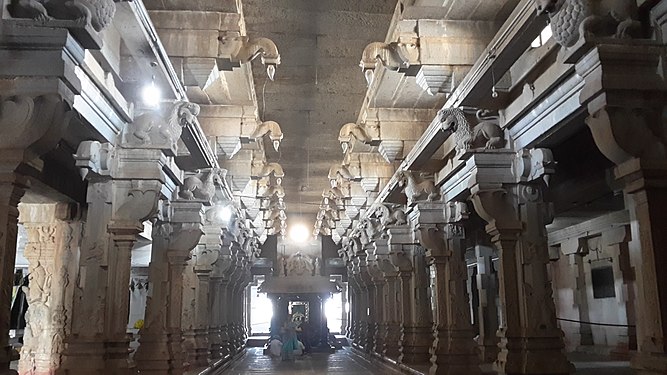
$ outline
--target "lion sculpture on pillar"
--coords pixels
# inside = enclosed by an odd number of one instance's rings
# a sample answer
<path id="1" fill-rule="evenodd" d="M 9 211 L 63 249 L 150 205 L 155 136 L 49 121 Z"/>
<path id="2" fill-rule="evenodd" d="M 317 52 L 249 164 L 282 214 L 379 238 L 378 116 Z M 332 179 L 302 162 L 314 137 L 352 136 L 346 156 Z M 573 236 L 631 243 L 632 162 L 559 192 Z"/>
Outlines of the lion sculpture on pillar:
<path id="1" fill-rule="evenodd" d="M 551 26 L 555 40 L 564 47 L 573 47 L 581 36 L 595 35 L 599 36 L 612 35 L 618 38 L 629 38 L 633 30 L 639 28 L 640 24 L 637 20 L 637 2 L 633 0 L 534 0 L 539 13 L 547 13 L 550 19 Z"/>
<path id="2" fill-rule="evenodd" d="M 473 129 L 466 118 L 463 110 L 459 108 L 447 108 L 439 111 L 441 126 L 442 130 L 452 132 L 454 137 L 457 154 L 462 153 L 472 148 L 498 149 L 504 147 L 506 142 L 503 131 L 499 124 L 497 117 L 493 116 L 485 116 L 485 111 L 481 110 L 477 111 L 477 118 L 479 122 Z"/>

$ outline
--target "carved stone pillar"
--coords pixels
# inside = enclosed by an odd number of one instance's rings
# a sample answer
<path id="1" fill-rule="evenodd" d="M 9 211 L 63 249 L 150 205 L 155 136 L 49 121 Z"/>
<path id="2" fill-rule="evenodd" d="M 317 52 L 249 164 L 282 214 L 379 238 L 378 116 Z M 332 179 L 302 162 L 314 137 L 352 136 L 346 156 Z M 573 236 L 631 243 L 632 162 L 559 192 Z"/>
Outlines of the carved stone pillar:
<path id="1" fill-rule="evenodd" d="M 401 282 L 398 276 L 398 271 L 388 260 L 383 262 L 383 272 L 387 281 L 387 304 L 385 305 L 386 319 L 385 317 L 387 328 L 384 343 L 384 348 L 383 355 L 396 360 L 400 355 L 400 344 L 402 327 L 400 317 L 400 298 Z"/>
<path id="2" fill-rule="evenodd" d="M 498 334 L 500 338 L 500 352 L 495 363 L 496 372 L 507 374 L 568 374 L 574 370 L 563 354 L 563 334 L 556 321 L 554 301 L 546 267 L 549 260 L 546 236 L 545 222 L 548 217 L 548 207 L 541 199 L 541 192 L 538 183 L 528 184 L 506 185 L 502 189 L 497 186 L 485 189 L 478 184 L 472 188 L 472 199 L 476 210 L 481 217 L 489 223 L 486 229 L 498 251 L 499 259 L 499 289 L 502 317 Z"/>
<path id="3" fill-rule="evenodd" d="M 211 284 L 210 287 L 209 303 L 211 307 L 211 314 L 209 326 L 209 343 L 212 361 L 215 362 L 223 358 L 229 353 L 227 346 L 228 339 L 226 334 L 227 305 L 226 296 L 230 273 L 233 271 L 233 263 L 229 246 L 230 244 L 229 236 L 223 234 L 223 242 L 218 259 L 214 264 L 210 279 Z"/>
<path id="4" fill-rule="evenodd" d="M 360 302 L 359 292 L 359 288 L 354 273 L 354 268 L 351 262 L 347 264 L 348 278 L 348 285 L 350 306 L 349 313 L 348 326 L 347 333 L 347 337 L 353 341 L 357 339 L 357 330 L 359 317 L 358 310 L 358 306 Z"/>
<path id="5" fill-rule="evenodd" d="M 191 253 L 191 257 L 186 263 L 184 270 L 182 279 L 183 283 L 182 299 L 183 301 L 181 322 L 183 335 L 183 348 L 185 355 L 185 360 L 184 367 L 188 369 L 198 366 L 195 364 L 197 355 L 196 347 L 197 345 L 195 337 L 195 311 L 197 307 L 198 281 L 194 271 L 196 260 L 196 252 L 199 248 L 195 248 Z M 207 328 L 206 346 L 207 358 L 210 353 L 208 346 L 208 330 Z M 206 308 L 209 308 L 207 300 Z M 208 291 L 208 284 L 206 288 Z"/>
<path id="6" fill-rule="evenodd" d="M 459 222 L 469 216 L 465 203 L 421 202 L 416 204 L 409 213 L 410 219 L 415 228 L 419 243 L 427 249 L 427 255 L 430 259 L 435 273 L 435 300 L 436 312 L 432 350 L 430 374 L 480 374 L 479 362 L 473 337 L 474 336 L 469 311 L 469 302 L 467 292 L 467 274 L 465 258 L 464 229 Z"/>
<path id="7" fill-rule="evenodd" d="M 398 361 L 402 363 L 413 364 L 421 364 L 428 363 L 430 356 L 429 352 L 433 338 L 432 331 L 431 306 L 426 289 L 429 283 L 426 266 L 424 250 L 419 248 L 414 242 L 411 226 L 404 225 L 391 227 L 387 230 L 389 242 L 391 263 L 399 269 L 400 284 L 401 326 L 400 355 Z"/>
<path id="8" fill-rule="evenodd" d="M 0 265 L 0 303 L 0 374 L 15 374 L 16 372 L 9 369 L 12 351 L 9 341 L 10 310 L 17 241 L 18 205 L 29 186 L 28 179 L 17 171 L 21 165 L 30 165 L 39 170 L 44 163 L 39 157 L 47 152 L 55 146 L 69 123 L 67 105 L 60 95 L 53 94 L 34 96 L 23 95 L 11 96 L 0 99 L 2 110 L 0 114 Z M 12 89 L 8 88 L 2 95 L 12 95 Z"/>
<path id="9" fill-rule="evenodd" d="M 194 340 L 194 345 L 193 350 L 189 355 L 189 361 L 192 366 L 206 366 L 210 355 L 210 351 L 208 331 L 211 311 L 210 312 L 209 297 L 210 276 L 213 267 L 213 263 L 217 261 L 219 254 L 219 249 L 209 249 L 200 245 L 195 251 L 194 256 L 194 272 L 196 277 L 196 281 L 194 305 L 194 324 L 193 328 Z"/>
<path id="10" fill-rule="evenodd" d="M 382 355 L 384 348 L 384 339 L 386 335 L 385 306 L 386 308 L 386 288 L 385 290 L 386 281 L 382 272 L 379 266 L 379 260 L 375 254 L 375 247 L 373 245 L 367 250 L 368 272 L 371 278 L 374 293 L 373 298 L 373 302 L 371 312 L 371 318 L 373 325 L 372 347 L 368 350 Z"/>
<path id="11" fill-rule="evenodd" d="M 203 233 L 202 227 L 203 215 L 203 201 L 179 201 L 172 202 L 164 208 L 165 221 L 158 221 L 153 227 L 153 239 L 151 261 L 149 267 L 149 280 L 152 286 L 151 294 L 148 298 L 146 309 L 145 325 L 140 331 L 140 345 L 135 356 L 137 367 L 141 373 L 166 374 L 182 374 L 185 358 L 183 354 L 181 317 L 182 319 L 183 274 L 190 252 L 198 243 Z"/>
<path id="12" fill-rule="evenodd" d="M 359 343 L 366 352 L 370 353 L 374 346 L 373 340 L 375 333 L 375 290 L 373 280 L 368 268 L 370 267 L 365 254 L 359 256 L 359 266 L 360 270 L 359 275 L 362 285 L 362 294 L 363 304 L 365 308 L 361 321 L 361 329 L 363 330 L 361 334 L 362 339 Z"/>
<path id="13" fill-rule="evenodd" d="M 586 122 L 600 151 L 615 164 L 614 176 L 624 187 L 626 207 L 630 212 L 632 239 L 628 244 L 631 262 L 637 276 L 637 317 L 637 353 L 632 360 L 632 366 L 642 374 L 667 373 L 667 273 L 661 270 L 662 265 L 667 264 L 667 239 L 664 228 L 667 221 L 667 211 L 663 208 L 667 203 L 667 142 L 664 136 L 665 119 L 663 115 L 667 96 L 664 61 L 665 47 L 659 43 L 642 45 L 618 42 L 598 45 L 576 63 L 576 72 L 584 78 L 585 85 L 580 94 L 580 102 L 588 108 L 589 116 Z"/>
<path id="14" fill-rule="evenodd" d="M 475 254 L 477 258 L 477 269 L 476 282 L 479 299 L 478 315 L 479 333 L 478 344 L 480 352 L 480 360 L 485 363 L 493 362 L 497 358 L 498 350 L 498 340 L 496 334 L 499 327 L 498 316 L 498 310 L 496 302 L 498 291 L 497 280 L 496 275 L 493 269 L 493 249 L 483 246 L 475 246 Z"/>
<path id="15" fill-rule="evenodd" d="M 80 272 L 72 315 L 72 335 L 66 340 L 67 344 L 62 367 L 72 374 L 108 373 L 121 374 L 128 372 L 128 348 L 129 338 L 126 333 L 126 329 L 129 310 L 129 295 L 127 291 L 129 279 L 131 250 L 139 233 L 143 231 L 143 221 L 155 215 L 164 178 L 163 171 L 166 159 L 160 150 L 120 149 L 115 151 L 113 170 L 100 169 L 100 163 L 84 169 L 89 182 L 87 195 L 88 209 L 80 255 Z M 146 179 L 134 179 L 144 175 Z M 111 179 L 112 172 L 116 177 Z"/>
<path id="16" fill-rule="evenodd" d="M 82 226 L 77 216 L 79 212 L 76 206 L 64 203 L 51 204 L 23 204 L 19 206 L 21 224 L 25 227 L 28 235 L 24 255 L 29 262 L 30 286 L 25 288 L 29 306 L 26 316 L 27 325 L 24 336 L 24 342 L 19 363 L 19 372 L 27 374 L 53 374 L 60 365 L 64 338 L 70 331 L 72 301 L 75 281 L 78 275 L 78 251 Z"/>

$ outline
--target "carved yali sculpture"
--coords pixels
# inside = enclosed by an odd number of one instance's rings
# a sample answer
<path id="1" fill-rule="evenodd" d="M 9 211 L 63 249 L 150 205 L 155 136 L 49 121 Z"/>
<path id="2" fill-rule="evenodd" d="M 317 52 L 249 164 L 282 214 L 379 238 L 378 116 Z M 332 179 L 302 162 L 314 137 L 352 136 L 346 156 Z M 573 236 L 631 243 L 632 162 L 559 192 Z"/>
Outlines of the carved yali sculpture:
<path id="1" fill-rule="evenodd" d="M 123 146 L 158 148 L 171 150 L 173 153 L 177 148 L 177 143 L 180 138 L 182 132 L 182 128 L 193 123 L 200 111 L 199 105 L 185 101 L 177 101 L 172 104 L 167 113 L 167 117 L 155 112 L 151 112 L 141 115 L 128 125 L 123 134 Z"/>
<path id="2" fill-rule="evenodd" d="M 407 218 L 405 212 L 401 209 L 392 205 L 391 207 L 387 204 L 383 204 L 378 207 L 378 210 L 376 214 L 378 217 L 382 226 L 395 225 L 403 225 L 407 223 Z"/>
<path id="3" fill-rule="evenodd" d="M 614 36 L 618 38 L 629 38 L 633 30 L 639 28 L 641 24 L 637 20 L 637 2 L 633 0 L 534 0 L 539 13 L 548 13 L 554 38 L 558 43 L 565 47 L 572 47 L 581 36 Z"/>
<path id="4" fill-rule="evenodd" d="M 212 168 L 205 172 L 199 173 L 195 176 L 190 176 L 184 179 L 183 185 L 179 190 L 179 198 L 190 200 L 198 199 L 205 200 L 210 200 L 215 196 L 216 186 L 223 186 L 224 175 L 226 175 L 227 170 L 216 168 Z"/>
<path id="5" fill-rule="evenodd" d="M 434 182 L 426 179 L 418 182 L 410 171 L 399 171 L 397 175 L 399 187 L 403 188 L 405 194 L 408 200 L 408 204 L 411 204 L 412 202 L 425 199 L 430 201 L 434 201 L 439 197 L 439 193 L 435 187 Z"/>
<path id="6" fill-rule="evenodd" d="M 79 0 L 75 1 L 69 0 L 12 0 L 8 7 L 11 16 L 17 18 L 28 18 L 40 21 L 45 21 L 54 19 L 63 20 L 72 20 L 80 22 L 83 25 L 90 24 L 97 32 L 101 31 L 112 22 L 116 9 L 114 0 Z"/>
<path id="7" fill-rule="evenodd" d="M 441 110 L 439 113 L 442 130 L 452 132 L 454 137 L 457 154 L 462 153 L 472 148 L 498 149 L 504 147 L 506 142 L 504 138 L 504 134 L 502 129 L 499 125 L 498 117 L 494 116 L 485 116 L 485 112 L 481 110 L 476 112 L 479 123 L 472 129 L 462 109 L 458 108 L 447 108 Z"/>

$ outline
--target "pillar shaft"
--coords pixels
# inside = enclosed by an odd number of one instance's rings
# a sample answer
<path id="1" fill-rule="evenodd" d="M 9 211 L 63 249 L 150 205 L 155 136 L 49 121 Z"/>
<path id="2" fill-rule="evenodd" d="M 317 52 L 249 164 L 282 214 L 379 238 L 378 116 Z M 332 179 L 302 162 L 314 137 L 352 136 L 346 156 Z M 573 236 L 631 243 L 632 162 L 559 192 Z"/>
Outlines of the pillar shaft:
<path id="1" fill-rule="evenodd" d="M 499 293 L 501 304 L 501 320 L 498 335 L 500 339 L 500 351 L 495 364 L 496 371 L 505 374 L 567 374 L 573 372 L 573 367 L 567 360 L 562 352 L 564 346 L 562 338 L 563 334 L 556 321 L 555 308 L 546 266 L 549 260 L 545 226 L 546 206 L 541 201 L 541 193 L 538 186 L 530 185 L 514 185 L 504 190 L 477 190 L 473 195 L 473 202 L 478 213 L 489 223 L 486 228 L 498 250 L 499 260 Z"/>
<path id="2" fill-rule="evenodd" d="M 147 302 L 145 324 L 140 333 L 140 345 L 135 356 L 137 367 L 144 374 L 182 374 L 185 357 L 182 344 L 183 273 L 191 250 L 197 245 L 202 235 L 203 203 L 192 201 L 176 201 L 167 206 L 165 215 L 169 221 L 155 223 L 153 230 L 153 241 L 149 277 L 152 287 L 151 293 Z"/>
<path id="3" fill-rule="evenodd" d="M 25 289 L 29 306 L 26 316 L 27 325 L 18 370 L 23 374 L 54 374 L 61 362 L 61 356 L 64 345 L 63 339 L 70 332 L 71 312 L 75 281 L 78 275 L 78 249 L 82 227 L 75 215 L 79 213 L 75 207 L 62 203 L 52 204 L 20 204 L 20 220 L 26 230 L 28 236 L 24 255 L 29 262 L 30 284 Z"/>

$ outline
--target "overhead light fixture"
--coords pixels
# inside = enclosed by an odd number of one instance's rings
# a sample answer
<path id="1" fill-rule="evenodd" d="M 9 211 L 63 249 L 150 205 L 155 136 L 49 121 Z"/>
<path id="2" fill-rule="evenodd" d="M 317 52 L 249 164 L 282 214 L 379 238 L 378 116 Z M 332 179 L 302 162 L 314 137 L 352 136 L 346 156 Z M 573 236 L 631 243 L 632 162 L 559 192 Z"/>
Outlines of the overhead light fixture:
<path id="1" fill-rule="evenodd" d="M 289 234 L 291 240 L 298 243 L 305 243 L 309 239 L 311 234 L 308 228 L 304 224 L 298 223 L 300 224 L 295 224 L 290 227 Z"/>
<path id="2" fill-rule="evenodd" d="M 218 210 L 217 214 L 218 218 L 219 221 L 224 222 L 228 222 L 232 219 L 233 212 L 230 206 L 228 205 L 227 205 Z"/>
<path id="3" fill-rule="evenodd" d="M 161 101 L 161 92 L 159 88 L 155 84 L 155 76 L 152 77 L 151 83 L 143 87 L 142 94 L 142 100 L 145 105 L 153 108 L 158 106 Z"/>

